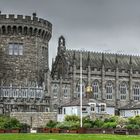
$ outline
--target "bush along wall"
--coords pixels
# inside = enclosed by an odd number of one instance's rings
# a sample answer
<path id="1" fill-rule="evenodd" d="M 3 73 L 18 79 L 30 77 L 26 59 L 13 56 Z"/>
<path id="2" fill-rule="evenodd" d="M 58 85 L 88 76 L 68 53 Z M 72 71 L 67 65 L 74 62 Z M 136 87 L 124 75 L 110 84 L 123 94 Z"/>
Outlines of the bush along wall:
<path id="1" fill-rule="evenodd" d="M 127 134 L 127 132 L 130 132 L 130 129 L 132 134 L 133 131 L 131 131 L 134 130 L 140 131 L 140 116 L 138 116 L 130 118 L 124 118 L 117 116 L 110 116 L 110 117 L 103 120 L 101 119 L 91 120 L 90 117 L 83 117 L 83 125 L 82 132 L 87 133 L 113 133 L 115 132 L 117 134 Z M 76 133 L 80 132 L 81 128 L 80 127 L 80 118 L 77 116 L 73 115 L 69 116 L 70 115 L 66 116 L 64 121 L 62 122 L 58 122 L 50 121 L 46 124 L 46 128 L 50 128 L 50 130 L 49 131 L 53 133 L 52 129 L 54 129 L 56 133 L 57 131 L 55 130 L 59 130 L 59 132 L 64 132 L 67 133 L 69 132 Z"/>
<path id="2" fill-rule="evenodd" d="M 19 122 L 16 118 L 12 118 L 8 116 L 0 116 L 0 128 L 1 132 L 0 130 L 1 134 L 2 132 L 6 132 L 11 133 L 9 132 L 17 133 L 22 129 L 24 125 Z"/>

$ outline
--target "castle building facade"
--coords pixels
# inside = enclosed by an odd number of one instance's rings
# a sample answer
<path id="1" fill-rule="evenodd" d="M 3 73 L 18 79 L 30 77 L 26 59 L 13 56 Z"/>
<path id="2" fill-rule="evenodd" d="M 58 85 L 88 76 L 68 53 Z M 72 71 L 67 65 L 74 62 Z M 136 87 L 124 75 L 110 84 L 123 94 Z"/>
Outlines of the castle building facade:
<path id="1" fill-rule="evenodd" d="M 13 15 L 5 15 L 0 13 L 0 114 L 7 114 L 12 111 L 45 111 L 49 108 L 50 104 L 49 102 L 50 98 L 47 94 L 47 87 L 45 79 L 47 79 L 48 67 L 48 44 L 52 34 L 52 24 L 48 21 L 37 17 L 35 12 L 33 16 Z"/>
<path id="2" fill-rule="evenodd" d="M 52 66 L 51 77 L 52 79 L 51 84 L 51 94 L 53 111 L 57 109 L 56 108 L 79 97 L 80 91 L 80 54 L 82 53 L 82 81 L 83 98 L 87 97 L 86 92 L 86 87 L 91 86 L 93 90 L 90 94 L 90 97 L 99 101 L 108 103 L 116 108 L 116 111 L 121 107 L 129 103 L 138 102 L 140 99 L 140 57 L 136 56 L 117 54 L 101 53 L 84 51 L 70 50 L 67 49 L 65 43 L 65 39 L 62 35 L 58 41 L 58 50 L 57 55 L 54 62 L 52 62 Z"/>
<path id="3" fill-rule="evenodd" d="M 48 21 L 37 17 L 36 13 L 33 13 L 33 16 L 13 15 L 5 15 L 0 13 L 0 114 L 8 114 L 11 112 L 36 112 L 57 111 L 60 106 L 79 98 L 80 94 L 80 55 L 82 55 L 82 81 L 83 98 L 87 98 L 86 87 L 91 87 L 92 91 L 89 96 L 91 99 L 95 99 L 100 102 L 107 103 L 113 106 L 115 106 L 116 110 L 130 103 L 134 103 L 139 102 L 140 98 L 140 57 L 136 56 L 116 54 L 102 53 L 84 51 L 68 50 L 66 47 L 65 37 L 61 36 L 58 41 L 58 48 L 56 57 L 52 64 L 51 73 L 48 64 L 48 44 L 52 34 L 52 24 Z"/>

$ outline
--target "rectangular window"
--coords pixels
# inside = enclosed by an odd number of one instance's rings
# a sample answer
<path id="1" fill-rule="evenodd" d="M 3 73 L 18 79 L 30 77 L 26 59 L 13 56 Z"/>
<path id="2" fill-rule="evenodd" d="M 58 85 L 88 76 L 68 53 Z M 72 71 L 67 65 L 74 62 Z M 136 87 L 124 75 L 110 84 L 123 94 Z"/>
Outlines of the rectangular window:
<path id="1" fill-rule="evenodd" d="M 82 113 L 87 113 L 87 110 L 84 106 L 82 109 Z"/>
<path id="2" fill-rule="evenodd" d="M 14 44 L 13 47 L 13 51 L 14 55 L 18 55 L 18 44 Z"/>
<path id="3" fill-rule="evenodd" d="M 63 112 L 64 110 L 64 114 L 66 114 L 66 109 L 64 108 Z"/>
<path id="4" fill-rule="evenodd" d="M 8 49 L 9 53 L 8 51 L 9 55 L 13 55 L 13 45 L 11 44 L 9 44 L 9 51 Z"/>
<path id="5" fill-rule="evenodd" d="M 101 105 L 101 112 L 104 112 L 105 110 L 105 105 Z"/>
<path id="6" fill-rule="evenodd" d="M 91 106 L 91 112 L 94 112 L 95 110 L 95 105 L 93 103 Z"/>
<path id="7" fill-rule="evenodd" d="M 112 94 L 107 94 L 107 100 L 112 100 Z"/>
<path id="8" fill-rule="evenodd" d="M 121 100 L 126 100 L 126 95 L 121 95 Z"/>
<path id="9" fill-rule="evenodd" d="M 21 44 L 19 44 L 19 55 L 23 55 L 23 45 Z"/>
<path id="10" fill-rule="evenodd" d="M 94 93 L 93 95 L 94 99 L 98 99 L 98 93 Z"/>
<path id="11" fill-rule="evenodd" d="M 10 43 L 8 47 L 8 54 L 11 55 L 15 55 L 15 56 L 19 55 L 23 55 L 23 44 L 14 43 Z"/>
<path id="12" fill-rule="evenodd" d="M 86 111 L 86 108 L 82 108 L 82 111 Z"/>
<path id="13" fill-rule="evenodd" d="M 64 97 L 68 97 L 68 92 L 66 88 L 62 91 L 64 91 Z"/>

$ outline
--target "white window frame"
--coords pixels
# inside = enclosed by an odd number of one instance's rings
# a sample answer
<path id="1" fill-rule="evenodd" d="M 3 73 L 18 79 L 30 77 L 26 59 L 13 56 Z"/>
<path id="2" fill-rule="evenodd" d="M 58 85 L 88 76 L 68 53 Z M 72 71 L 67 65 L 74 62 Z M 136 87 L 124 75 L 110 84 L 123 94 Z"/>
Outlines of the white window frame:
<path id="1" fill-rule="evenodd" d="M 9 43 L 8 48 L 8 55 L 17 56 L 22 56 L 23 54 L 23 44 L 21 43 Z"/>

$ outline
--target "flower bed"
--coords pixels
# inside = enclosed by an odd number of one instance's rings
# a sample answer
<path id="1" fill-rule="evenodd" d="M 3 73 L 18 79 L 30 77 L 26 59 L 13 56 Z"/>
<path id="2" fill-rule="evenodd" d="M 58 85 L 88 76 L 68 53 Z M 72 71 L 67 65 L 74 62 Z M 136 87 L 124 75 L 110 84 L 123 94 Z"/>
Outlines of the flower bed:
<path id="1" fill-rule="evenodd" d="M 60 129 L 58 128 L 52 128 L 51 131 L 53 133 L 59 133 L 60 131 Z"/>
<path id="2" fill-rule="evenodd" d="M 51 131 L 51 129 L 49 128 L 44 128 L 43 131 L 43 133 L 50 133 Z"/>
<path id="3" fill-rule="evenodd" d="M 20 131 L 20 129 L 13 129 L 12 128 L 11 133 L 19 133 Z"/>
<path id="4" fill-rule="evenodd" d="M 4 129 L 0 129 L 0 133 L 5 133 L 5 130 Z"/>
<path id="5" fill-rule="evenodd" d="M 69 130 L 69 133 L 78 133 L 78 129 L 71 129 L 73 130 Z"/>
<path id="6" fill-rule="evenodd" d="M 93 134 L 103 133 L 102 129 L 100 128 L 87 128 L 86 131 L 86 133 L 95 133 Z"/>

